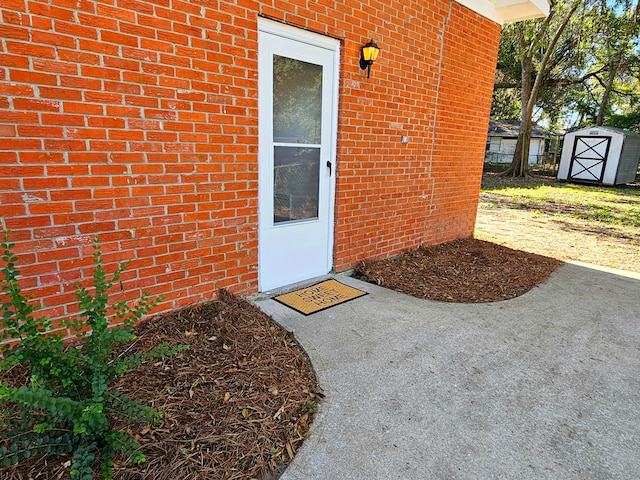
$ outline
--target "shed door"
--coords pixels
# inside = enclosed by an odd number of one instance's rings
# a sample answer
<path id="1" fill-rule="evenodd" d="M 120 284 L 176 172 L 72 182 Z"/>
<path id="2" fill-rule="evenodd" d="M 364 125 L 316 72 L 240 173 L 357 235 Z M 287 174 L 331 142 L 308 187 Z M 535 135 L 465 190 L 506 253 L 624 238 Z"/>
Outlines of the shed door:
<path id="1" fill-rule="evenodd" d="M 259 289 L 265 291 L 328 273 L 332 267 L 333 232 L 332 223 L 333 191 L 335 168 L 335 113 L 337 41 L 291 29 L 273 26 L 262 22 L 259 37 L 259 261 L 258 269 Z"/>
<path id="2" fill-rule="evenodd" d="M 604 175 L 607 160 L 611 142 L 611 137 L 605 136 L 576 136 L 570 163 L 569 174 L 568 179 L 595 182 L 601 183 Z"/>

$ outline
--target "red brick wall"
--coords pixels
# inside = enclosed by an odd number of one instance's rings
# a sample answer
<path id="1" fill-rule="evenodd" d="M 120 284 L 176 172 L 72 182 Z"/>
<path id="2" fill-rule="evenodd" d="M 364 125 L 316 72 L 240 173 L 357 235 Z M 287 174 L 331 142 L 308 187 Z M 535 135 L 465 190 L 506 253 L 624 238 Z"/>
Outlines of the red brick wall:
<path id="1" fill-rule="evenodd" d="M 0 220 L 17 244 L 26 290 L 42 300 L 45 312 L 60 317 L 74 312 L 73 285 L 88 276 L 92 236 L 99 233 L 107 264 L 132 259 L 123 284 L 125 298 L 136 298 L 144 290 L 167 294 L 163 309 L 209 299 L 221 286 L 247 295 L 257 290 L 257 14 L 342 39 L 336 210 L 335 265 L 339 271 L 365 257 L 390 255 L 423 242 L 434 243 L 472 234 L 499 31 L 499 26 L 448 0 L 335 1 L 275 0 L 2 0 L 0 6 Z M 383 51 L 373 68 L 370 80 L 357 66 L 359 47 L 373 36 Z M 410 137 L 408 145 L 400 144 L 401 134 Z"/>
<path id="2" fill-rule="evenodd" d="M 451 1 L 411 2 L 411 7 L 401 5 L 409 2 L 376 3 L 377 11 L 365 20 L 380 24 L 369 29 L 383 49 L 369 79 L 349 64 L 344 66 L 339 125 L 339 178 L 337 188 L 336 266 L 339 271 L 366 257 L 385 257 L 422 244 L 432 244 L 472 235 L 474 228 L 500 28 L 496 24 Z M 346 45 L 345 56 L 352 59 L 357 57 L 358 44 Z M 401 135 L 409 136 L 409 144 L 400 144 Z"/>
<path id="3" fill-rule="evenodd" d="M 489 75 L 495 66 L 500 27 L 454 3 L 446 30 L 439 92 L 432 164 L 432 175 L 434 179 L 433 203 L 424 242 L 428 244 L 441 242 L 472 235 L 474 229 L 486 141 L 486 136 L 494 78 Z"/>

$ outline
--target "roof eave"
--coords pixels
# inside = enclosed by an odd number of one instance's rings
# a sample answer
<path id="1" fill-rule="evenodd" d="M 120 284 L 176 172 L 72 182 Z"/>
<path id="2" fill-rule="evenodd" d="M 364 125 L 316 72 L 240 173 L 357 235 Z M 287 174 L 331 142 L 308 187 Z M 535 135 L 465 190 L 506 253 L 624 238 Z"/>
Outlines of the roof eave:
<path id="1" fill-rule="evenodd" d="M 549 13 L 550 6 L 548 0 L 455 0 L 459 3 L 501 25 L 505 23 L 521 21 L 536 18 L 546 17 Z"/>

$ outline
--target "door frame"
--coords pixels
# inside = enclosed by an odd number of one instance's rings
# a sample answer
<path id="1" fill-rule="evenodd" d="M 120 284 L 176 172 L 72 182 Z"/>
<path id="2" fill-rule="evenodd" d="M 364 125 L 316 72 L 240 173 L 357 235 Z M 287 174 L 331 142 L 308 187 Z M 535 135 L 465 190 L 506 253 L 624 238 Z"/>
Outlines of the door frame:
<path id="1" fill-rule="evenodd" d="M 337 141 L 340 65 L 340 41 L 334 38 L 307 31 L 281 23 L 263 18 L 258 18 L 258 32 L 274 35 L 331 51 L 333 55 L 333 75 L 331 89 L 332 94 L 331 103 L 331 111 L 329 139 L 330 149 L 329 156 L 332 163 L 332 173 L 329 178 L 329 201 L 328 208 L 326 265 L 328 273 L 332 270 L 335 238 L 334 228 L 335 220 L 335 191 L 337 172 Z M 261 149 L 265 147 L 261 134 L 263 130 L 260 111 L 264 108 L 262 99 L 258 95 L 258 136 L 259 140 L 258 167 L 259 180 L 258 185 L 258 290 L 261 292 L 265 291 L 260 270 L 262 262 L 261 231 L 263 221 L 269 221 L 265 212 L 267 208 L 261 200 L 260 184 L 262 179 L 271 174 L 268 170 L 273 166 L 263 164 Z M 258 83 L 260 75 L 258 70 Z"/>

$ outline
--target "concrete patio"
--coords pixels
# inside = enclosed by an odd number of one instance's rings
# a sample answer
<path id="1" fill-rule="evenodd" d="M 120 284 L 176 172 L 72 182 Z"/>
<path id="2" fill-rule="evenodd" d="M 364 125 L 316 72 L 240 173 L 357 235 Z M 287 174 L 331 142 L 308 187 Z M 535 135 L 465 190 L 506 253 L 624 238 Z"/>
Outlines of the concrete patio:
<path id="1" fill-rule="evenodd" d="M 281 480 L 336 479 L 587 479 L 640 479 L 640 275 L 577 264 L 564 264 L 542 285 L 516 299 L 490 304 L 452 304 L 420 300 L 347 277 L 335 277 L 344 283 L 368 291 L 369 295 L 306 317 L 270 299 L 255 299 L 256 304 L 295 335 L 310 356 L 326 396 L 307 439 Z"/>

